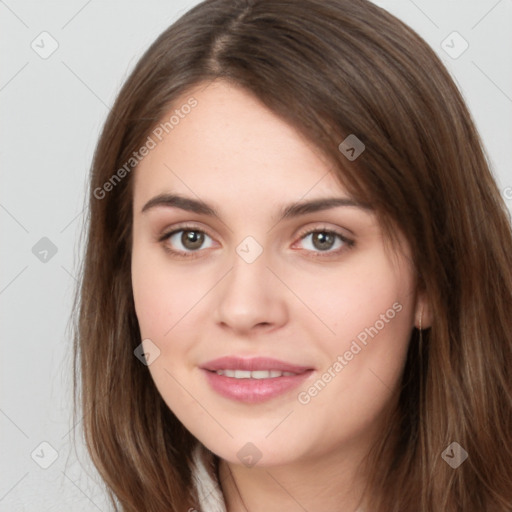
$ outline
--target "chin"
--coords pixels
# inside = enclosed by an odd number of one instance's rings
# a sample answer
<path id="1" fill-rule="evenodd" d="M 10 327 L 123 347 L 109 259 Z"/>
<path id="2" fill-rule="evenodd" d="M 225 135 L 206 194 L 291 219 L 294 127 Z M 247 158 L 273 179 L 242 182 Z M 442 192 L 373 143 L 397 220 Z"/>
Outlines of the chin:
<path id="1" fill-rule="evenodd" d="M 236 436 L 232 439 L 223 443 L 219 443 L 218 440 L 201 439 L 201 442 L 211 451 L 219 457 L 227 462 L 232 464 L 243 465 L 247 467 L 271 467 L 289 464 L 297 461 L 302 454 L 300 447 L 304 445 L 298 440 L 291 440 L 285 444 L 281 441 L 276 442 L 275 440 L 265 439 L 265 435 L 253 436 L 246 432 L 244 435 Z"/>

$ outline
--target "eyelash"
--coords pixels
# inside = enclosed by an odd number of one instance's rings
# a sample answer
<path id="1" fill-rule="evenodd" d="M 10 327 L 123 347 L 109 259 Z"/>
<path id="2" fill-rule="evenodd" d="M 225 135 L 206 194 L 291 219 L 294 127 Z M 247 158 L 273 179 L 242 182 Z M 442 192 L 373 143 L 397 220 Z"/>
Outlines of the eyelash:
<path id="1" fill-rule="evenodd" d="M 339 255 L 343 252 L 349 250 L 355 246 L 355 242 L 338 232 L 329 228 L 314 228 L 301 233 L 299 236 L 299 241 L 311 234 L 318 233 L 323 233 L 335 235 L 346 245 L 334 251 L 307 251 L 313 253 L 312 257 L 316 257 L 327 258 Z M 204 230 L 196 227 L 197 226 L 185 224 L 187 225 L 181 225 L 162 235 L 158 240 L 161 244 L 169 239 L 169 238 L 177 233 L 184 231 L 192 231 L 204 234 L 213 239 L 213 237 Z M 167 244 L 162 244 L 165 251 L 176 257 L 187 258 L 194 258 L 199 257 L 201 249 L 194 251 L 187 252 L 172 250 Z"/>

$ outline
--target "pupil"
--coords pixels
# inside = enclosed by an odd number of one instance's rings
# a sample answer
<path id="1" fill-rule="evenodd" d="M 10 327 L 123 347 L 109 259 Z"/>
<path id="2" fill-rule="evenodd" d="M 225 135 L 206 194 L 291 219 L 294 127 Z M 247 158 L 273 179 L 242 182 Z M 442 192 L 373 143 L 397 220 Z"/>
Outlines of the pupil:
<path id="1" fill-rule="evenodd" d="M 318 232 L 314 234 L 313 239 L 313 243 L 317 249 L 324 250 L 331 248 L 334 241 L 334 237 L 332 234 L 324 232 Z M 319 240 L 319 244 L 314 243 Z"/>
<path id="2" fill-rule="evenodd" d="M 182 242 L 185 247 L 189 249 L 195 249 L 199 248 L 202 244 L 204 240 L 204 234 L 194 231 L 184 231 L 182 235 Z"/>

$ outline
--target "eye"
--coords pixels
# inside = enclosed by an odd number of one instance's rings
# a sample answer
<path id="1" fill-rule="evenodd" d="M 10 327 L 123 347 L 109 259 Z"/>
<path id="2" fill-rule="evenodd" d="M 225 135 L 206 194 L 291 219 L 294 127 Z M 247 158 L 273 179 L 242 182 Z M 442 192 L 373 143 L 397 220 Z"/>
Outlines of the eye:
<path id="1" fill-rule="evenodd" d="M 337 232 L 330 229 L 317 228 L 302 234 L 300 238 L 301 241 L 306 241 L 305 245 L 305 249 L 314 253 L 314 256 L 329 256 L 336 255 L 354 246 L 354 241 Z"/>
<path id="2" fill-rule="evenodd" d="M 165 234 L 158 240 L 161 242 L 169 242 L 164 245 L 164 249 L 172 254 L 187 257 L 193 257 L 201 249 L 206 249 L 212 246 L 212 240 L 210 236 L 202 230 L 195 227 L 180 226 L 181 227 Z M 210 239 L 210 244 L 205 247 L 204 244 L 206 239 Z"/>
<path id="3" fill-rule="evenodd" d="M 161 236 L 159 239 L 166 251 L 177 257 L 191 258 L 199 256 L 202 249 L 207 249 L 213 247 L 213 240 L 205 231 L 194 226 L 180 226 Z M 304 248 L 307 252 L 312 253 L 312 257 L 324 257 L 335 256 L 349 249 L 355 245 L 354 241 L 349 239 L 342 234 L 331 229 L 323 228 L 317 228 L 308 231 L 300 235 L 300 241 L 305 241 Z M 208 246 L 203 245 L 209 240 Z"/>

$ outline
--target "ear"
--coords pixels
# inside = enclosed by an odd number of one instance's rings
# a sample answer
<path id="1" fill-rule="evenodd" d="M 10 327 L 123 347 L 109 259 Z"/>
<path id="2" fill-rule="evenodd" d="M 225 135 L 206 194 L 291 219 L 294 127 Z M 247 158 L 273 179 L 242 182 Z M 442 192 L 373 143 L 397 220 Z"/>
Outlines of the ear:
<path id="1" fill-rule="evenodd" d="M 421 329 L 426 329 L 432 326 L 432 312 L 430 304 L 424 292 L 420 292 L 417 297 L 415 315 L 415 326 L 418 330 L 421 324 Z"/>

